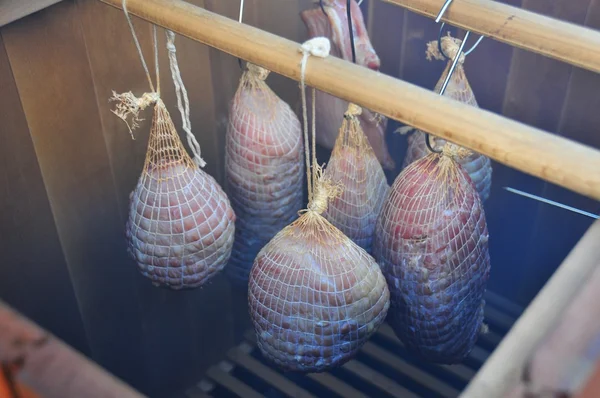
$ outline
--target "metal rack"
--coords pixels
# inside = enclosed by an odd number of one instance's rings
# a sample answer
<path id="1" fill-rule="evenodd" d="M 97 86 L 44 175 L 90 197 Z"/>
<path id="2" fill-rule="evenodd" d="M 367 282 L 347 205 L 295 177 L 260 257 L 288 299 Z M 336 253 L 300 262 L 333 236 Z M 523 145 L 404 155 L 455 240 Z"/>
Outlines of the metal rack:
<path id="1" fill-rule="evenodd" d="M 244 335 L 244 341 L 229 350 L 222 361 L 210 367 L 202 379 L 178 396 L 190 398 L 209 397 L 237 397 L 250 398 L 267 397 L 272 398 L 285 396 L 310 398 L 321 397 L 395 397 L 399 398 L 436 397 L 458 397 L 462 391 L 494 350 L 522 312 L 519 306 L 491 292 L 486 292 L 485 321 L 490 328 L 490 332 L 481 336 L 469 357 L 462 365 L 435 365 L 418 360 L 408 353 L 387 323 L 383 324 L 373 338 L 365 344 L 357 356 L 339 369 L 327 373 L 302 375 L 282 373 L 263 358 L 256 344 L 254 332 L 249 329 Z"/>

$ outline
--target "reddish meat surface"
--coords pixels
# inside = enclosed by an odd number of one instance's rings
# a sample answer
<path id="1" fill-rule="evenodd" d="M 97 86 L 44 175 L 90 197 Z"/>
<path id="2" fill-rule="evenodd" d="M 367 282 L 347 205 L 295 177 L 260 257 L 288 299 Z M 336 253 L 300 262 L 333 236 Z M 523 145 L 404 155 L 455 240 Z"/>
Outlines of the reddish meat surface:
<path id="1" fill-rule="evenodd" d="M 278 234 L 259 253 L 252 268 L 249 281 L 249 309 L 258 340 L 258 345 L 263 354 L 278 366 L 286 370 L 309 372 L 320 372 L 341 365 L 350 359 L 376 330 L 386 317 L 389 304 L 389 290 L 379 267 L 372 257 L 352 242 L 316 212 L 309 211 Z"/>
<path id="2" fill-rule="evenodd" d="M 275 94 L 258 75 L 263 71 L 266 79 L 266 70 L 250 65 L 251 70 L 246 72 L 230 106 L 229 121 L 226 139 L 226 161 L 227 191 L 237 218 L 236 223 L 236 237 L 227 271 L 234 282 L 246 285 L 251 267 L 258 252 L 282 229 L 296 218 L 302 206 L 304 169 L 302 136 L 300 123 L 290 107 Z"/>
<path id="3" fill-rule="evenodd" d="M 126 230 L 130 253 L 134 258 L 141 273 L 152 280 L 153 284 L 166 286 L 175 289 L 199 287 L 224 268 L 230 256 L 234 238 L 235 214 L 226 195 L 214 178 L 197 167 L 185 152 L 166 109 L 156 106 L 149 146 L 149 153 L 145 167 L 136 187 L 130 196 L 130 210 Z"/>
<path id="4" fill-rule="evenodd" d="M 347 60 L 352 61 L 352 56 L 345 0 L 323 0 L 325 15 L 319 6 L 302 12 L 301 17 L 307 28 L 309 38 L 320 36 L 329 38 L 331 43 L 330 55 Z M 317 143 L 328 149 L 332 149 L 338 134 L 338 129 L 342 122 L 344 113 L 348 107 L 348 102 L 323 92 L 316 90 L 316 109 Z M 395 164 L 388 151 L 385 135 L 387 124 L 387 119 L 364 108 L 360 118 L 362 127 L 377 157 L 385 169 L 395 169 Z M 365 25 L 362 13 L 356 2 L 351 0 L 351 11 L 353 23 L 356 55 L 356 63 L 374 70 L 379 70 L 380 60 L 372 46 Z M 308 94 L 307 98 L 310 108 L 312 98 Z"/>
<path id="5" fill-rule="evenodd" d="M 398 336 L 405 344 L 407 349 L 426 360 L 442 363 L 456 363 L 462 361 L 472 349 L 482 326 L 484 301 L 483 297 L 490 271 L 490 261 L 488 249 L 488 232 L 483 207 L 473 184 L 465 170 L 446 155 L 431 154 L 408 166 L 397 178 L 378 218 L 373 252 L 386 278 L 390 289 L 391 303 L 389 322 Z"/>
<path id="6" fill-rule="evenodd" d="M 326 169 L 324 175 L 335 183 L 339 183 L 343 188 L 341 195 L 330 200 L 327 209 L 322 215 L 357 244 L 370 253 L 374 234 L 375 223 L 389 189 L 385 175 L 365 135 L 355 121 L 349 121 L 345 119 Z"/>

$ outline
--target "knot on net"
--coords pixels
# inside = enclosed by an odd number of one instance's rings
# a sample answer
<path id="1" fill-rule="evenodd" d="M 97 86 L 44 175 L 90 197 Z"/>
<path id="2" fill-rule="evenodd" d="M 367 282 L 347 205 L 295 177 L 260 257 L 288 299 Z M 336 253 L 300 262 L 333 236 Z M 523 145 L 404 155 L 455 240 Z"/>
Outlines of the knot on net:
<path id="1" fill-rule="evenodd" d="M 472 153 L 470 150 L 449 142 L 446 142 L 442 149 L 442 155 L 446 156 L 455 160 L 464 159 Z"/>
<path id="2" fill-rule="evenodd" d="M 427 43 L 426 58 L 430 61 L 433 59 L 439 60 L 443 60 L 445 59 L 444 54 L 448 57 L 450 58 L 450 62 L 455 58 L 462 42 L 460 39 L 452 38 L 448 32 L 447 36 L 441 38 L 441 47 L 444 53 L 439 52 L 438 44 L 437 40 Z M 465 54 L 462 52 L 458 62 L 460 66 L 464 63 L 465 59 Z"/>
<path id="3" fill-rule="evenodd" d="M 362 113 L 362 108 L 356 104 L 350 103 L 347 110 L 344 115 L 346 118 L 350 118 L 360 116 Z"/>
<path id="4" fill-rule="evenodd" d="M 260 66 L 251 63 L 247 63 L 248 75 L 257 79 L 261 81 L 265 81 L 270 73 L 270 71 Z"/>
<path id="5" fill-rule="evenodd" d="M 145 119 L 140 118 L 139 113 L 148 107 L 160 101 L 160 95 L 156 92 L 144 93 L 140 98 L 136 97 L 131 91 L 119 94 L 113 90 L 113 95 L 108 101 L 117 101 L 116 109 L 111 111 L 125 122 L 133 139 L 134 139 L 133 130 L 139 127 L 139 122 Z M 131 121 L 126 120 L 131 116 Z"/>
<path id="6" fill-rule="evenodd" d="M 308 210 L 316 213 L 321 214 L 327 210 L 329 200 L 337 197 L 341 194 L 343 189 L 341 183 L 335 183 L 330 179 L 323 176 L 323 168 L 317 164 L 312 164 L 315 171 L 316 180 L 315 181 L 313 195 L 308 204 Z"/>

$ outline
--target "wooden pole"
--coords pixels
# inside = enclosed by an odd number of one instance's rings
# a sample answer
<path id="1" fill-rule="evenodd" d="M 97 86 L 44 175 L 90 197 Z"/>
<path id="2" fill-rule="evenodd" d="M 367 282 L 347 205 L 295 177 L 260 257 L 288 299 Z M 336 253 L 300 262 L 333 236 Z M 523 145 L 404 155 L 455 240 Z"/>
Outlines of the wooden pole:
<path id="1" fill-rule="evenodd" d="M 496 40 L 586 69 L 596 72 L 600 72 L 600 32 L 592 29 L 566 22 L 495 1 L 485 0 L 454 0 L 445 13 L 442 21 L 466 30 L 492 38 Z M 401 6 L 413 12 L 435 19 L 445 0 L 382 0 L 386 2 Z"/>
<path id="2" fill-rule="evenodd" d="M 0 300 L 0 363 L 14 375 L 20 389 L 23 385 L 30 388 L 45 398 L 103 398 L 108 397 L 131 398 L 139 398 L 143 396 L 83 356 L 61 341 L 50 335 L 44 330 L 19 314 Z"/>
<path id="3" fill-rule="evenodd" d="M 460 398 L 504 398 L 519 384 L 526 366 L 540 343 L 547 334 L 556 324 L 566 309 L 591 277 L 600 264 L 600 219 L 592 225 L 544 287 L 513 326 L 509 332 L 476 375 L 461 395 Z M 590 313 L 590 317 L 598 314 Z"/>
<path id="4" fill-rule="evenodd" d="M 590 197 L 600 200 L 600 151 L 486 111 L 438 95 L 433 92 L 335 57 L 320 58 L 310 57 L 306 72 L 306 83 L 318 89 L 478 152 L 509 166 Z M 218 15 L 180 0 L 128 0 L 127 6 L 130 13 L 187 37 L 248 61 L 295 80 L 300 80 L 300 68 L 301 56 L 299 44 L 261 30 Z M 99 0 L 120 9 L 121 0 Z"/>

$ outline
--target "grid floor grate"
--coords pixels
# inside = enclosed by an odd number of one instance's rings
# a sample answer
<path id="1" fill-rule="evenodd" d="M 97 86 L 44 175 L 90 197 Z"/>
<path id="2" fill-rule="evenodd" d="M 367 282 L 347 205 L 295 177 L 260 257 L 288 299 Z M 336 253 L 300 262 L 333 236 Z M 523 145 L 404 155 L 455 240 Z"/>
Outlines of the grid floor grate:
<path id="1" fill-rule="evenodd" d="M 434 398 L 458 396 L 511 327 L 522 311 L 520 307 L 502 297 L 487 291 L 485 314 L 486 322 L 489 327 L 489 333 L 480 337 L 469 357 L 461 364 L 448 366 L 431 364 L 418 360 L 407 352 L 387 323 L 382 325 L 377 332 L 362 348 L 356 357 L 340 368 L 325 373 L 315 374 L 283 373 L 266 361 L 258 349 L 253 331 L 246 331 L 244 341 L 229 351 L 221 362 L 209 368 L 201 381 L 182 394 L 188 398 L 216 397 L 269 398 L 295 397 L 302 398 L 333 397 L 347 398 L 362 397 Z"/>

